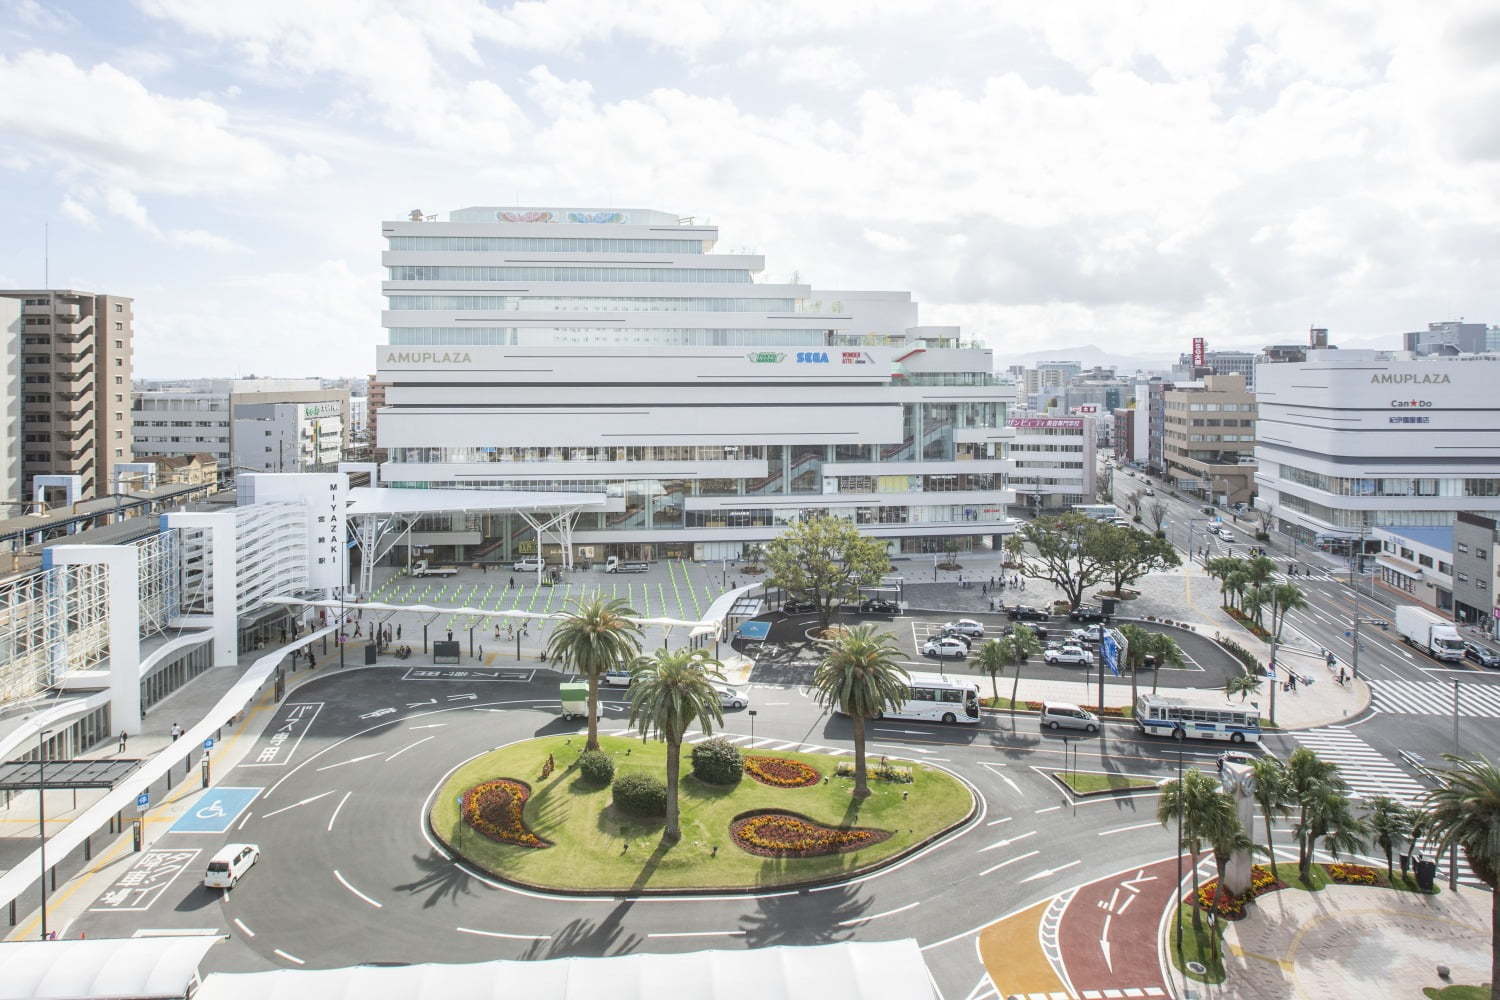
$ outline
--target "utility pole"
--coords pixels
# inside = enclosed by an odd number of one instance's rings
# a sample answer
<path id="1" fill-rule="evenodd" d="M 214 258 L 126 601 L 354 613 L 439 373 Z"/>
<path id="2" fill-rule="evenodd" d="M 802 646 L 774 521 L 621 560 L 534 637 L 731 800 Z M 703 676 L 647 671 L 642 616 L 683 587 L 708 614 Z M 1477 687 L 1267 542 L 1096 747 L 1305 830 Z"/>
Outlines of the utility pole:
<path id="1" fill-rule="evenodd" d="M 1361 615 L 1361 592 L 1354 578 L 1356 560 L 1362 561 L 1367 528 L 1362 527 L 1358 539 L 1358 552 L 1351 561 L 1351 586 L 1354 591 L 1354 604 L 1352 634 L 1352 676 L 1357 679 L 1359 675 L 1360 623 Z"/>
<path id="2" fill-rule="evenodd" d="M 50 729 L 38 732 L 38 768 L 39 852 L 41 868 L 40 890 L 41 894 L 41 939 L 46 941 L 48 936 L 47 923 L 47 879 L 45 817 L 45 738 L 52 734 Z"/>
<path id="3" fill-rule="evenodd" d="M 1453 687 L 1454 755 L 1460 754 L 1459 725 L 1459 708 L 1460 684 L 1458 680 L 1453 680 Z M 1458 888 L 1457 863 L 1457 842 L 1455 838 L 1450 844 L 1450 873 L 1449 886 L 1450 892 L 1456 892 Z"/>

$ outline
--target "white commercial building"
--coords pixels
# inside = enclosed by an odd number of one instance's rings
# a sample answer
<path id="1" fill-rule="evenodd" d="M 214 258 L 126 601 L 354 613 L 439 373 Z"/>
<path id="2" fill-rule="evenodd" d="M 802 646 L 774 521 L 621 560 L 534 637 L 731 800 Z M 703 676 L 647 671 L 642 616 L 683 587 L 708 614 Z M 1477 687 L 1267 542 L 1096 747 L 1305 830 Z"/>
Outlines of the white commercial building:
<path id="1" fill-rule="evenodd" d="M 731 558 L 804 515 L 825 512 L 850 518 L 898 551 L 941 551 L 951 539 L 966 547 L 1008 532 L 1005 446 L 1014 388 L 996 381 L 991 351 L 961 341 L 956 327 L 919 327 L 916 305 L 905 292 L 815 291 L 807 285 L 756 282 L 765 262 L 758 254 L 711 254 L 718 230 L 658 211 L 490 207 L 455 210 L 447 221 L 384 222 L 388 344 L 377 349 L 377 381 L 386 387 L 376 445 L 390 454 L 380 479 L 390 485 L 572 491 L 606 495 L 604 510 L 581 512 L 571 527 L 572 558 Z M 534 532 L 513 514 L 469 515 L 427 519 L 412 538 L 458 558 L 507 559 L 532 550 Z"/>
<path id="2" fill-rule="evenodd" d="M 1019 506 L 1032 513 L 1066 510 L 1073 505 L 1094 503 L 1096 490 L 1096 421 L 1088 416 L 1023 416 L 1009 420 L 1016 437 L 1008 444 L 1013 466 L 1009 481 Z"/>
<path id="3" fill-rule="evenodd" d="M 332 468 L 348 438 L 349 400 L 347 389 L 323 389 L 318 379 L 238 379 L 206 381 L 200 384 L 154 388 L 135 393 L 133 404 L 133 446 L 136 456 L 212 455 L 224 470 L 233 467 L 262 472 L 297 472 Z"/>
<path id="4" fill-rule="evenodd" d="M 1451 526 L 1459 510 L 1496 515 L 1500 507 L 1500 356 L 1416 357 L 1408 353 L 1359 350 L 1311 350 L 1305 362 L 1263 363 L 1257 368 L 1257 504 L 1274 513 L 1276 528 L 1304 542 L 1344 548 L 1365 529 L 1376 526 Z"/>

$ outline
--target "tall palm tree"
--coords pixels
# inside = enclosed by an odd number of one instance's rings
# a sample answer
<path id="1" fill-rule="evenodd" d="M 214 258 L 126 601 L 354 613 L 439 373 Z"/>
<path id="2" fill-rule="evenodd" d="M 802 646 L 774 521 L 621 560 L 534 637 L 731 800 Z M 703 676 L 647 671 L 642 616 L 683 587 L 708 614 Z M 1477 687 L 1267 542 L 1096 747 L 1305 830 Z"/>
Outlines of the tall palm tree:
<path id="1" fill-rule="evenodd" d="M 1025 551 L 1025 541 L 1017 534 L 1010 534 L 1002 545 L 1009 563 L 1018 566 Z"/>
<path id="2" fill-rule="evenodd" d="M 680 839 L 678 793 L 683 737 L 689 725 L 696 720 L 705 733 L 711 733 L 714 724 L 723 724 L 723 715 L 719 694 L 710 680 L 723 681 L 722 664 L 711 657 L 706 649 L 657 650 L 651 657 L 640 657 L 635 661 L 630 696 L 630 724 L 639 729 L 643 737 L 655 736 L 665 742 L 667 749 L 666 776 L 667 808 L 663 842 L 672 845 Z"/>
<path id="3" fill-rule="evenodd" d="M 1242 569 L 1237 568 L 1230 571 L 1224 579 L 1223 589 L 1228 598 L 1229 607 L 1239 608 L 1241 600 L 1251 585 L 1249 574 Z"/>
<path id="4" fill-rule="evenodd" d="M 1271 631 L 1274 642 L 1280 639 L 1288 612 L 1300 610 L 1307 606 L 1305 594 L 1297 585 L 1289 583 L 1273 584 L 1269 589 L 1269 605 L 1271 613 Z"/>
<path id="5" fill-rule="evenodd" d="M 1298 819 L 1293 831 L 1299 850 L 1299 873 L 1304 882 L 1309 880 L 1313 854 L 1319 838 L 1323 838 L 1323 847 L 1335 856 L 1355 851 L 1364 843 L 1366 830 L 1364 823 L 1353 813 L 1348 795 L 1348 786 L 1334 763 L 1324 760 L 1305 747 L 1298 747 L 1288 760 L 1287 768 L 1293 797 L 1298 807 Z"/>
<path id="6" fill-rule="evenodd" d="M 1383 851 L 1387 865 L 1388 876 L 1394 877 L 1393 856 L 1397 843 L 1412 839 L 1414 815 L 1412 810 L 1402 803 L 1388 796 L 1378 796 L 1369 800 L 1370 810 L 1367 821 L 1373 840 Z"/>
<path id="7" fill-rule="evenodd" d="M 548 641 L 546 652 L 550 661 L 584 676 L 588 684 L 588 722 L 586 750 L 598 749 L 598 692 L 600 681 L 606 673 L 627 667 L 637 658 L 641 648 L 641 628 L 633 619 L 638 613 L 620 599 L 578 599 L 573 611 L 568 613 L 555 628 Z"/>
<path id="8" fill-rule="evenodd" d="M 1241 599 L 1242 610 L 1253 618 L 1257 626 L 1263 627 L 1263 615 L 1264 609 L 1271 601 L 1271 587 L 1264 584 L 1251 584 L 1245 591 Z"/>
<path id="9" fill-rule="evenodd" d="M 1029 657 L 1042 653 L 1042 645 L 1035 632 L 1031 627 L 1023 624 L 1016 624 L 1010 636 L 1006 637 L 1006 651 L 1009 661 L 1014 664 L 1013 688 L 1010 704 L 1010 712 L 1013 732 L 1016 726 L 1016 715 L 1019 684 L 1022 669 Z"/>
<path id="10" fill-rule="evenodd" d="M 1270 584 L 1274 578 L 1275 564 L 1268 556 L 1256 556 L 1247 560 L 1245 568 L 1252 584 L 1264 586 Z"/>
<path id="11" fill-rule="evenodd" d="M 1202 933 L 1201 913 L 1196 903 L 1199 891 L 1198 859 L 1215 826 L 1218 806 L 1214 799 L 1223 799 L 1233 810 L 1233 805 L 1219 788 L 1218 783 L 1206 773 L 1194 769 L 1186 772 L 1181 779 L 1174 779 L 1164 784 L 1158 803 L 1157 818 L 1162 825 L 1168 827 L 1181 816 L 1181 839 L 1191 856 L 1192 896 L 1195 905 L 1191 908 L 1195 932 Z"/>
<path id="12" fill-rule="evenodd" d="M 984 673 L 991 677 L 994 701 L 998 704 L 998 677 L 1010 664 L 1007 647 L 1010 637 L 999 639 L 991 638 L 980 644 L 975 659 L 976 666 Z"/>
<path id="13" fill-rule="evenodd" d="M 1139 668 L 1143 665 L 1148 651 L 1146 647 L 1150 641 L 1147 637 L 1151 634 L 1146 629 L 1134 624 L 1128 623 L 1120 626 L 1118 630 L 1126 641 L 1124 665 L 1129 669 L 1132 689 L 1131 706 L 1135 706 L 1137 698 L 1137 676 Z"/>
<path id="14" fill-rule="evenodd" d="M 1255 798 L 1263 816 L 1266 839 L 1265 851 L 1274 877 L 1279 881 L 1279 874 L 1273 840 L 1273 820 L 1287 816 L 1293 802 L 1290 778 L 1285 764 L 1276 756 L 1262 755 L 1255 758 L 1251 765 L 1254 776 Z"/>
<path id="15" fill-rule="evenodd" d="M 1263 683 L 1262 677 L 1256 674 L 1248 673 L 1243 673 L 1231 677 L 1226 684 L 1226 695 L 1231 697 L 1236 694 L 1241 695 L 1242 704 L 1249 694 L 1258 692 Z"/>
<path id="16" fill-rule="evenodd" d="M 1208 575 L 1218 581 L 1220 586 L 1221 600 L 1226 597 L 1225 583 L 1229 575 L 1242 566 L 1243 560 L 1231 557 L 1216 557 L 1207 561 L 1204 568 Z"/>
<path id="17" fill-rule="evenodd" d="M 1444 755 L 1452 767 L 1445 771 L 1443 786 L 1429 792 L 1424 803 L 1426 814 L 1424 826 L 1435 841 L 1438 855 L 1454 844 L 1461 848 L 1472 871 L 1491 889 L 1492 951 L 1491 997 L 1500 1000 L 1500 887 L 1496 887 L 1500 879 L 1500 769 L 1486 757 L 1468 758 Z"/>
<path id="18" fill-rule="evenodd" d="M 904 655 L 896 644 L 895 637 L 870 625 L 839 629 L 833 639 L 821 641 L 825 656 L 813 675 L 812 686 L 819 704 L 851 717 L 855 749 L 855 799 L 862 799 L 870 794 L 867 780 L 865 742 L 865 721 L 879 717 L 886 710 L 894 711 L 903 706 L 908 696 L 908 672 L 898 662 Z"/>
<path id="19" fill-rule="evenodd" d="M 1156 693 L 1161 669 L 1165 667 L 1183 667 L 1186 661 L 1181 649 L 1175 640 L 1164 632 L 1149 632 L 1145 647 L 1145 654 L 1153 658 L 1152 693 Z"/>

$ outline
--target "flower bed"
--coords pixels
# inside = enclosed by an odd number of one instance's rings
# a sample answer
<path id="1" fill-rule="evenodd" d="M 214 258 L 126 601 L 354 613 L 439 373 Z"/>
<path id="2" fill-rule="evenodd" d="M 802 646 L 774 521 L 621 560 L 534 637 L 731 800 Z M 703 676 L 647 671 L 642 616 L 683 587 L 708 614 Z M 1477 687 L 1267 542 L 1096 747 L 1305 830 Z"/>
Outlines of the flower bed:
<path id="1" fill-rule="evenodd" d="M 790 858 L 807 858 L 854 851 L 884 841 L 892 835 L 891 831 L 856 827 L 830 828 L 798 814 L 777 810 L 756 810 L 736 816 L 730 825 L 730 833 L 737 846 L 749 853 L 765 857 Z"/>
<path id="2" fill-rule="evenodd" d="M 1225 606 L 1221 608 L 1232 618 L 1258 638 L 1264 641 L 1270 641 L 1271 637 L 1269 632 L 1252 618 L 1235 608 Z"/>
<path id="3" fill-rule="evenodd" d="M 780 757 L 746 756 L 744 760 L 744 771 L 757 781 L 766 785 L 782 788 L 793 788 L 806 787 L 817 784 L 821 776 L 815 768 L 802 762 Z"/>
<path id="4" fill-rule="evenodd" d="M 530 786 L 524 782 L 506 778 L 498 778 L 476 785 L 463 794 L 462 810 L 465 822 L 481 834 L 498 842 L 532 848 L 543 848 L 552 846 L 551 842 L 534 834 L 526 825 L 523 818 L 524 805 L 531 793 Z"/>
<path id="5" fill-rule="evenodd" d="M 1269 868 L 1261 865 L 1253 865 L 1250 891 L 1237 898 L 1219 890 L 1219 881 L 1217 877 L 1210 879 L 1199 887 L 1196 904 L 1201 909 L 1213 912 L 1225 919 L 1236 920 L 1245 916 L 1247 903 L 1259 895 L 1287 887 L 1284 883 L 1276 879 Z"/>
<path id="6" fill-rule="evenodd" d="M 1375 885 L 1383 881 L 1382 874 L 1377 872 L 1374 868 L 1362 865 L 1342 863 L 1331 863 L 1324 866 L 1326 872 L 1332 881 L 1343 884 L 1358 885 Z"/>

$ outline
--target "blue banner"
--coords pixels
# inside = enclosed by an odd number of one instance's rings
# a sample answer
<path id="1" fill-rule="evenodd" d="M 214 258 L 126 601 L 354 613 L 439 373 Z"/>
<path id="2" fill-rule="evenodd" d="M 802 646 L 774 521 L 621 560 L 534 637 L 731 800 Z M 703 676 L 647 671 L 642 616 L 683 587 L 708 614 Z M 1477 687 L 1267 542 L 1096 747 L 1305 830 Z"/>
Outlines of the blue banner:
<path id="1" fill-rule="evenodd" d="M 1104 663 L 1116 677 L 1121 674 L 1119 659 L 1119 646 L 1112 634 L 1105 633 L 1100 648 Z"/>

